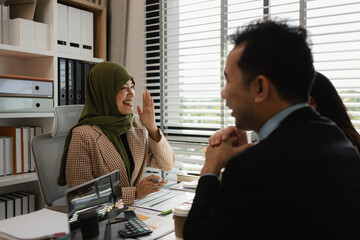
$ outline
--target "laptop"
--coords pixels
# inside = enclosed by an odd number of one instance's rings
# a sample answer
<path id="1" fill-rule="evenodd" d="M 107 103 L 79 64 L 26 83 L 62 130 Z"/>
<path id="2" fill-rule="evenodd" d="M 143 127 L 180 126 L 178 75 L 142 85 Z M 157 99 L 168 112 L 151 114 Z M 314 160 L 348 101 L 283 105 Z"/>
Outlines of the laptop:
<path id="1" fill-rule="evenodd" d="M 89 181 L 83 184 L 79 185 L 67 190 L 65 195 L 66 195 L 67 210 L 69 219 L 70 231 L 80 227 L 79 226 L 78 215 L 83 211 L 87 210 L 91 208 L 95 209 L 98 215 L 98 220 L 101 221 L 105 219 L 108 219 L 108 215 L 113 213 L 115 209 L 117 213 L 122 211 L 126 209 L 123 203 L 120 179 L 120 175 L 119 170 L 112 172 L 95 179 Z"/>
<path id="2" fill-rule="evenodd" d="M 106 224 L 99 224 L 100 228 L 100 235 L 105 237 L 102 239 L 112 239 L 117 235 L 124 238 L 131 237 L 137 237 L 147 235 L 152 233 L 152 229 L 139 219 L 133 210 L 128 210 L 126 205 L 125 207 L 123 203 L 119 170 L 117 170 L 72 188 L 66 191 L 66 199 L 70 233 L 81 226 L 77 218 L 81 212 L 95 208 L 99 222 L 106 219 L 108 220 Z M 71 239 L 78 239 L 79 235 L 75 234 Z M 103 229 L 105 233 L 101 233 Z"/>

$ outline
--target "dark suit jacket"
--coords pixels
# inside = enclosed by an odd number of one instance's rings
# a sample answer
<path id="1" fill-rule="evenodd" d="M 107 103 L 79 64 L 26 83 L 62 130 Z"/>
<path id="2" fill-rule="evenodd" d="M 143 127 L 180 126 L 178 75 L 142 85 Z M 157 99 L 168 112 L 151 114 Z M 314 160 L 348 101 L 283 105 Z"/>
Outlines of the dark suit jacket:
<path id="1" fill-rule="evenodd" d="M 228 162 L 221 182 L 214 176 L 205 176 L 200 178 L 192 208 L 188 216 L 184 230 L 184 239 L 323 239 L 360 239 L 360 157 L 358 152 L 346 138 L 340 129 L 331 121 L 321 116 L 310 107 L 306 107 L 295 111 L 282 121 L 279 127 L 275 130 L 264 140 L 234 157 Z"/>

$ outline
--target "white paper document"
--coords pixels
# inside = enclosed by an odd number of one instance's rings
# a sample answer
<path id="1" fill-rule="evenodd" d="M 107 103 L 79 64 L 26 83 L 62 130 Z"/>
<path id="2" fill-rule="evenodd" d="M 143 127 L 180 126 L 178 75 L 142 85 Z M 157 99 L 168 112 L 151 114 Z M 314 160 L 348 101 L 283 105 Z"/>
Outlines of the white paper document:
<path id="1" fill-rule="evenodd" d="M 160 211 L 164 211 L 172 209 L 181 204 L 185 202 L 189 201 L 193 199 L 195 194 L 190 192 L 180 191 L 173 191 L 166 189 L 161 189 L 159 192 L 153 193 L 142 199 L 138 200 L 135 201 L 133 205 L 139 207 L 152 209 Z"/>
<path id="2" fill-rule="evenodd" d="M 149 240 L 158 239 L 158 238 L 166 235 L 174 231 L 174 221 L 171 215 L 163 216 L 162 217 L 161 212 L 148 209 L 133 207 L 131 206 L 128 208 L 134 210 L 138 218 L 140 219 L 150 227 L 153 231 L 150 235 L 148 235 L 141 237 L 137 237 L 137 239 L 145 240 Z"/>
<path id="3" fill-rule="evenodd" d="M 23 215 L 13 218 L 7 219 L 0 221 L 0 239 L 22 239 L 26 240 L 35 239 L 47 239 L 51 238 L 56 234 L 62 233 L 69 234 L 68 218 L 67 214 L 51 210 L 45 208 L 38 211 Z"/>

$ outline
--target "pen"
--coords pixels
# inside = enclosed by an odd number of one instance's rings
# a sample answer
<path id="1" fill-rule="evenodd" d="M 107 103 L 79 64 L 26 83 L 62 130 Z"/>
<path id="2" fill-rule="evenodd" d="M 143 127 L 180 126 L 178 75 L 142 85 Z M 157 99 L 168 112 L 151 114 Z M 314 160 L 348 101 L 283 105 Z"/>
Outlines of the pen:
<path id="1" fill-rule="evenodd" d="M 161 213 L 163 215 L 167 215 L 171 213 L 172 213 L 172 209 L 168 209 L 170 210 L 166 210 Z"/>

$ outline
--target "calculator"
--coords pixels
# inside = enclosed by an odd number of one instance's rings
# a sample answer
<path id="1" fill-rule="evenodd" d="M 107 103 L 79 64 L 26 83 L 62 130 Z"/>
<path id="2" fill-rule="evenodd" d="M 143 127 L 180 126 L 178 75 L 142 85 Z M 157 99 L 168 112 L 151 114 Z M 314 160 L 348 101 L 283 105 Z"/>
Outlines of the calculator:
<path id="1" fill-rule="evenodd" d="M 152 232 L 151 228 L 146 225 L 143 221 L 138 218 L 133 210 L 124 210 L 126 222 L 123 226 L 118 232 L 119 236 L 124 237 L 122 238 L 137 237 L 147 235 L 151 233 L 153 233 Z"/>

